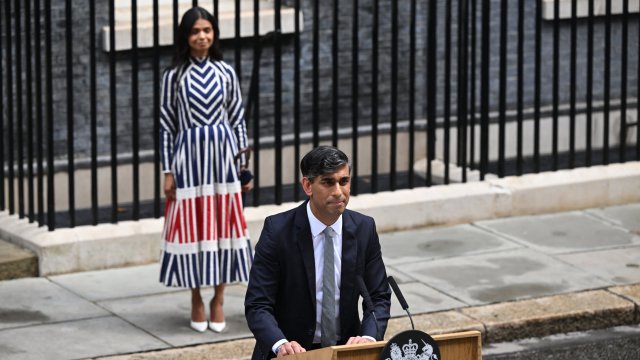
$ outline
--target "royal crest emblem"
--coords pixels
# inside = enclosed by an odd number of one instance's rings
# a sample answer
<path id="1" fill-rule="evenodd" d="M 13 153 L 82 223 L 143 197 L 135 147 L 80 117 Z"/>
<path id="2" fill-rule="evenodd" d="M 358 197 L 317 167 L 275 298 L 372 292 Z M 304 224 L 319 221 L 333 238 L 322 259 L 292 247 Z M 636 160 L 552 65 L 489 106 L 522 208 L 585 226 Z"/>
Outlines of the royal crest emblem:
<path id="1" fill-rule="evenodd" d="M 380 359 L 385 360 L 440 360 L 440 354 L 436 343 L 429 335 L 423 332 L 414 330 L 409 330 L 399 334 L 390 339 L 381 354 Z"/>

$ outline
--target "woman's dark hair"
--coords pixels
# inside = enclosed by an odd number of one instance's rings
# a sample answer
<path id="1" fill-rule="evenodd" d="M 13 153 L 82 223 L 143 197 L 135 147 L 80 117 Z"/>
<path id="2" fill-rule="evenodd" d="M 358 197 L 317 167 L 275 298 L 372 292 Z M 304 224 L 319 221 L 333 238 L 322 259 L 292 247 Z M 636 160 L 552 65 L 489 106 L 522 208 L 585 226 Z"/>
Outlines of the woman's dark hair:
<path id="1" fill-rule="evenodd" d="M 319 146 L 312 150 L 304 156 L 300 163 L 300 170 L 303 176 L 308 178 L 312 183 L 315 177 L 336 172 L 338 168 L 348 164 L 350 172 L 351 168 L 351 165 L 347 156 L 340 150 L 331 146 Z"/>
<path id="2" fill-rule="evenodd" d="M 175 53 L 172 65 L 173 68 L 178 68 L 185 64 L 189 61 L 190 53 L 190 48 L 188 42 L 192 27 L 198 19 L 203 19 L 209 21 L 212 25 L 214 33 L 214 37 L 212 45 L 209 50 L 209 57 L 213 60 L 222 60 L 223 56 L 221 51 L 218 46 L 220 34 L 218 23 L 216 19 L 205 9 L 201 7 L 194 7 L 185 12 L 177 29 L 176 38 L 176 53 Z"/>

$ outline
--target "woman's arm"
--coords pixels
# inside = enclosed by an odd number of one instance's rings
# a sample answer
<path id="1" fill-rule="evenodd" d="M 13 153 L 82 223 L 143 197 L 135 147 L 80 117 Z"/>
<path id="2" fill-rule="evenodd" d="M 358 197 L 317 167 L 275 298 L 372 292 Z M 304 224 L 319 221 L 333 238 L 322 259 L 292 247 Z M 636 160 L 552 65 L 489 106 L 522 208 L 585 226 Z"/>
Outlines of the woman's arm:
<path id="1" fill-rule="evenodd" d="M 228 64 L 223 64 L 230 81 L 228 91 L 229 89 L 229 94 L 227 104 L 228 119 L 236 137 L 237 147 L 240 150 L 248 147 L 246 124 L 244 116 L 244 108 L 239 81 L 235 72 Z M 247 157 L 243 154 L 239 158 L 241 168 L 247 168 Z"/>
<path id="2" fill-rule="evenodd" d="M 162 170 L 166 173 L 171 171 L 171 165 L 173 158 L 173 153 L 174 141 L 177 130 L 176 107 L 177 107 L 175 79 L 176 73 L 175 69 L 169 69 L 164 72 L 162 82 L 160 104 L 160 127 L 159 131 L 160 143 L 160 151 Z"/>

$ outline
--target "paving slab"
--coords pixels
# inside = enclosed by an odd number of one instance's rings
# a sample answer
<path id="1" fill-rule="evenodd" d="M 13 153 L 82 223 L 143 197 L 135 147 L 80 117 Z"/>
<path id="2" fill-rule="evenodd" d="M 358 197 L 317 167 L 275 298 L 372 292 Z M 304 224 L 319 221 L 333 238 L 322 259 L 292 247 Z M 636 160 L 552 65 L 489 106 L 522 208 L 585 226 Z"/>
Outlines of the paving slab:
<path id="1" fill-rule="evenodd" d="M 44 278 L 26 278 L 0 282 L 0 330 L 10 328 L 39 324 L 104 316 L 109 314 L 107 311 L 55 284 Z"/>
<path id="2" fill-rule="evenodd" d="M 225 302 L 224 307 L 227 329 L 219 334 L 209 331 L 198 333 L 189 328 L 190 310 L 190 290 L 154 295 L 102 301 L 97 303 L 118 316 L 173 346 L 184 346 L 207 342 L 216 342 L 252 336 L 247 326 L 244 314 L 244 298 L 246 291 L 246 287 L 241 285 L 233 285 L 225 288 Z M 204 288 L 201 293 L 206 304 L 213 297 L 213 288 Z"/>
<path id="3" fill-rule="evenodd" d="M 538 297 L 603 287 L 611 284 L 554 258 L 530 249 L 517 249 L 488 254 L 433 260 L 428 262 L 396 265 L 397 269 L 430 286 L 469 305 L 476 305 Z"/>
<path id="4" fill-rule="evenodd" d="M 123 354 L 129 352 L 141 351 L 166 348 L 168 345 L 140 330 L 123 320 L 113 316 L 27 327 L 8 330 L 0 330 L 0 358 L 7 360 L 52 359 L 60 360 L 69 359 L 81 359 L 112 354 Z"/>
<path id="5" fill-rule="evenodd" d="M 392 266 L 385 263 L 386 270 L 387 274 L 387 276 L 393 276 L 394 280 L 399 284 L 414 282 L 416 280 L 409 275 L 396 269 Z"/>
<path id="6" fill-rule="evenodd" d="M 617 249 L 593 251 L 562 255 L 557 255 L 557 258 L 609 282 L 613 284 L 622 285 L 640 283 L 640 245 L 638 246 L 625 247 Z"/>
<path id="7" fill-rule="evenodd" d="M 447 310 L 467 305 L 453 298 L 435 290 L 422 283 L 413 281 L 415 282 L 399 284 L 398 285 L 409 307 L 410 314 L 417 314 L 424 313 Z M 407 315 L 405 313 L 396 297 L 392 294 L 391 309 L 391 316 L 394 317 Z"/>
<path id="8" fill-rule="evenodd" d="M 429 260 L 448 257 L 476 254 L 491 251 L 496 251 L 517 248 L 522 246 L 502 238 L 491 232 L 467 224 L 450 227 L 432 228 L 424 228 L 413 230 L 381 234 L 380 239 L 385 265 L 389 265 Z"/>
<path id="9" fill-rule="evenodd" d="M 155 263 L 148 265 L 75 273 L 53 276 L 48 277 L 51 281 L 64 287 L 86 299 L 93 301 L 149 295 L 184 290 L 180 288 L 170 288 L 163 285 L 159 282 L 159 263 Z"/>
<path id="10" fill-rule="evenodd" d="M 636 244 L 640 244 L 640 237 L 601 221 L 594 221 L 593 217 L 581 212 L 568 212 L 566 213 L 550 214 L 484 221 L 477 222 L 476 225 L 503 234 L 525 246 L 533 248 L 546 253 L 557 254 L 588 250 L 602 249 Z"/>
<path id="11" fill-rule="evenodd" d="M 620 226 L 625 228 L 638 235 L 640 235 L 640 204 L 629 204 L 627 205 L 614 206 L 605 208 L 587 210 L 587 212 L 608 220 Z"/>
<path id="12" fill-rule="evenodd" d="M 604 290 L 595 290 L 554 296 L 461 309 L 462 313 L 483 323 L 486 328 L 486 337 L 489 342 L 497 342 L 532 337 L 539 337 L 557 333 L 595 329 L 631 324 L 635 323 L 635 306 L 632 302 Z"/>

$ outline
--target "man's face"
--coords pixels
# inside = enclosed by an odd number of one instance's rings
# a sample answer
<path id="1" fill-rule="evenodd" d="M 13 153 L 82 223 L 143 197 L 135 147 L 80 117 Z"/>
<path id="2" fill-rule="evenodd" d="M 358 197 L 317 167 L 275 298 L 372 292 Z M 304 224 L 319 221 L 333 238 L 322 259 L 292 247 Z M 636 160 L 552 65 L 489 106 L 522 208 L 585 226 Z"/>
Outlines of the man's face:
<path id="1" fill-rule="evenodd" d="M 318 219 L 326 225 L 330 225 L 334 223 L 345 210 L 350 196 L 350 186 L 351 180 L 348 165 L 345 164 L 335 172 L 318 176 L 311 182 L 307 177 L 303 177 L 302 181 L 303 189 L 310 199 L 310 206 L 313 213 Z"/>

